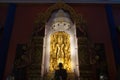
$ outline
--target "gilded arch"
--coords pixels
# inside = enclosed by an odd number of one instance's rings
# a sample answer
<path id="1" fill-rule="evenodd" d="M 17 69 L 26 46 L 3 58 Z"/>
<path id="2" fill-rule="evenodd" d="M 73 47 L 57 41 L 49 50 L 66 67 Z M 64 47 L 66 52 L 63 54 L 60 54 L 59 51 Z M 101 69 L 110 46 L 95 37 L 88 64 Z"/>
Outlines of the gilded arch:
<path id="1" fill-rule="evenodd" d="M 35 26 L 38 27 L 40 26 L 42 30 L 43 27 L 45 27 L 45 23 L 48 21 L 51 16 L 51 15 L 53 12 L 54 11 L 60 9 L 62 9 L 68 12 L 70 15 L 73 22 L 74 23 L 76 24 L 76 27 L 80 27 L 80 25 L 85 25 L 86 23 L 82 16 L 81 15 L 76 13 L 74 9 L 70 6 L 62 2 L 58 2 L 60 3 L 57 3 L 47 9 L 46 12 L 42 13 L 40 13 L 34 23 L 35 23 Z"/>

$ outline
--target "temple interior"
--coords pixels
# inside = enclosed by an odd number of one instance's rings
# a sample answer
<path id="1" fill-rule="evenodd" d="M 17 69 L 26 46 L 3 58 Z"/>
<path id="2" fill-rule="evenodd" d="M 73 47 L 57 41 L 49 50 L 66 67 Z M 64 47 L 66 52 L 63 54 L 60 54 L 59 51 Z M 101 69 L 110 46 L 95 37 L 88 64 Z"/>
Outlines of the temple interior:
<path id="1" fill-rule="evenodd" d="M 55 70 L 59 69 L 58 64 L 61 63 L 63 64 L 63 68 L 67 71 L 68 77 L 67 75 L 67 80 L 120 80 L 120 41 L 120 4 L 112 4 L 78 3 L 66 3 L 62 1 L 59 1 L 55 3 L 28 3 L 24 4 L 24 3 L 11 4 L 5 3 L 0 3 L 0 13 L 1 11 L 0 18 L 0 80 L 54 80 L 54 76 Z"/>

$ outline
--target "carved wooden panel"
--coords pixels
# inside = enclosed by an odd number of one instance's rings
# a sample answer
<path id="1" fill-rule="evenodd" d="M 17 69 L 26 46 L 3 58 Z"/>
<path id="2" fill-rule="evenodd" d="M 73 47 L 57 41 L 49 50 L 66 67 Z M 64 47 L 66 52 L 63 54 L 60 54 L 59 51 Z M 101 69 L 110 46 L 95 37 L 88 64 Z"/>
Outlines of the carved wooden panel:
<path id="1" fill-rule="evenodd" d="M 43 45 L 43 37 L 36 36 L 34 37 L 33 37 L 31 42 L 32 46 L 31 44 L 32 47 L 29 49 L 33 49 L 33 53 L 31 54 L 32 58 L 31 56 L 32 60 L 30 61 L 32 62 L 30 66 L 27 67 L 27 76 L 28 80 L 40 80 L 41 76 L 40 77 L 41 73 L 41 69 L 42 59 Z"/>
<path id="2" fill-rule="evenodd" d="M 29 63 L 29 58 L 27 53 L 25 53 L 26 51 L 26 45 L 24 44 L 18 44 L 16 50 L 16 54 L 13 68 L 13 72 L 12 75 L 14 76 L 15 80 L 26 80 L 26 67 Z"/>
<path id="3" fill-rule="evenodd" d="M 99 58 L 96 65 L 97 65 L 96 73 L 97 77 L 97 79 L 100 79 L 100 76 L 102 76 L 106 79 L 104 80 L 108 80 L 108 69 L 106 57 L 105 52 L 105 48 L 103 43 L 96 43 L 95 45 L 95 49 L 97 53 L 97 54 L 99 57 Z"/>

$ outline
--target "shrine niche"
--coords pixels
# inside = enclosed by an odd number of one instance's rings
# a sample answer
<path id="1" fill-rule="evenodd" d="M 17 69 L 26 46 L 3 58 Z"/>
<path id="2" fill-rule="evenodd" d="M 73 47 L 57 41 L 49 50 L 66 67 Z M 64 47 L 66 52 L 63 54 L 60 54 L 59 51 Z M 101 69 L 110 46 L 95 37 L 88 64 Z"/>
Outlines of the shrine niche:
<path id="1" fill-rule="evenodd" d="M 71 62 L 70 47 L 70 37 L 67 33 L 60 31 L 58 32 L 57 32 L 51 35 L 50 38 L 50 62 L 49 60 L 50 64 L 49 69 L 51 72 L 55 70 L 55 68 L 56 70 L 59 63 L 63 63 L 64 64 L 64 68 L 68 71 L 70 72 L 71 70 Z"/>
<path id="2" fill-rule="evenodd" d="M 35 22 L 35 27 L 32 33 L 32 35 L 29 43 L 22 45 L 21 46 L 22 49 L 20 51 L 22 51 L 20 55 L 18 53 L 20 52 L 17 49 L 16 56 L 14 64 L 14 68 L 13 72 L 15 73 L 19 73 L 16 78 L 16 80 L 22 80 L 17 77 L 19 77 L 24 73 L 25 76 L 21 79 L 24 80 L 50 80 L 53 74 L 54 74 L 54 70 L 58 68 L 57 66 L 60 62 L 63 63 L 65 69 L 67 70 L 68 74 L 68 79 L 77 80 L 97 80 L 99 75 L 100 74 L 95 71 L 99 70 L 101 73 L 101 69 L 103 70 L 105 74 L 107 74 L 106 67 L 107 69 L 107 65 L 105 57 L 102 59 L 100 58 L 104 56 L 100 56 L 101 54 L 105 54 L 103 44 L 102 45 L 98 44 L 96 45 L 92 43 L 93 42 L 89 40 L 87 30 L 87 25 L 83 17 L 76 13 L 73 8 L 66 4 L 61 2 L 62 3 L 57 3 L 52 6 L 45 12 L 40 14 L 37 18 Z M 102 49 L 103 52 L 100 53 L 99 49 Z M 105 63 L 102 61 L 103 59 Z M 96 47 L 101 47 L 99 48 Z M 100 54 L 97 53 L 99 52 Z M 97 66 L 102 66 L 100 67 Z"/>

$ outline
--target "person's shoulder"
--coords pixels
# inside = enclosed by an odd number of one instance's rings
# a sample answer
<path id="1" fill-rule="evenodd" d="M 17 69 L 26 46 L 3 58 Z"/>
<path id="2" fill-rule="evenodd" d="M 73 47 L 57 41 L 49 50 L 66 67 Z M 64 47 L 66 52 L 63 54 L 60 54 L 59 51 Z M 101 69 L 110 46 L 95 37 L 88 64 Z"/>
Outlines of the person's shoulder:
<path id="1" fill-rule="evenodd" d="M 62 71 L 66 72 L 66 69 L 62 69 Z"/>
<path id="2" fill-rule="evenodd" d="M 66 69 L 62 69 L 65 71 L 66 71 Z"/>

